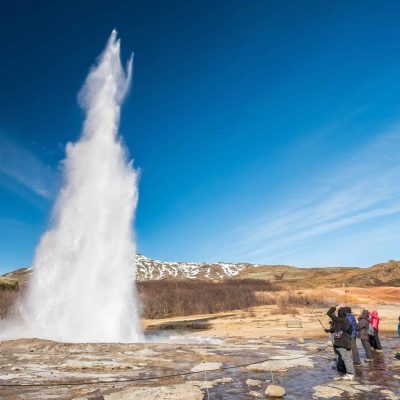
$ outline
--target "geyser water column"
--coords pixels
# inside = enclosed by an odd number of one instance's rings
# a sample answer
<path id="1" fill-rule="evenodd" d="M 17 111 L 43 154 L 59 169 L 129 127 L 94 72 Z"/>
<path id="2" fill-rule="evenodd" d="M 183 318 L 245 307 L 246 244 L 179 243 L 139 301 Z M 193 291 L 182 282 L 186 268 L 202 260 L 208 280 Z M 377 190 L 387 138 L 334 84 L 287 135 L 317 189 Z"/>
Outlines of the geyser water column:
<path id="1" fill-rule="evenodd" d="M 54 208 L 51 228 L 44 234 L 36 251 L 32 278 L 22 312 L 24 321 L 28 326 L 28 334 L 43 338 L 73 342 L 127 342 L 139 340 L 140 336 L 135 290 L 135 247 L 132 226 L 137 200 L 137 176 L 118 135 L 120 107 L 131 82 L 132 58 L 128 62 L 125 73 L 120 61 L 120 43 L 114 30 L 105 49 L 90 72 L 79 95 L 79 101 L 86 113 L 81 139 L 75 144 L 69 143 L 66 148 L 66 158 L 63 163 L 65 181 Z"/>

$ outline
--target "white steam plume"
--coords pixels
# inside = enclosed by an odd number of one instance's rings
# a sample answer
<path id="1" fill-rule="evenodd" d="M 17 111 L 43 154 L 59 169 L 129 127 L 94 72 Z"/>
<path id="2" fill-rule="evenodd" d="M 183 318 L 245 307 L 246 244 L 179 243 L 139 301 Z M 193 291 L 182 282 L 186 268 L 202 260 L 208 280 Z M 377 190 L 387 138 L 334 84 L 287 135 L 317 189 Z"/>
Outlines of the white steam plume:
<path id="1" fill-rule="evenodd" d="M 109 38 L 106 48 L 89 74 L 79 96 L 79 100 L 86 113 L 82 135 L 77 143 L 67 145 L 64 166 L 65 182 L 55 205 L 52 226 L 43 236 L 36 252 L 32 279 L 22 311 L 28 334 L 43 338 L 74 342 L 127 342 L 140 340 L 141 335 L 139 327 L 135 289 L 135 247 L 132 226 L 137 200 L 137 176 L 118 136 L 118 128 L 120 116 L 120 107 L 131 81 L 132 56 L 129 61 L 125 72 L 120 61 L 120 45 L 115 29 Z"/>

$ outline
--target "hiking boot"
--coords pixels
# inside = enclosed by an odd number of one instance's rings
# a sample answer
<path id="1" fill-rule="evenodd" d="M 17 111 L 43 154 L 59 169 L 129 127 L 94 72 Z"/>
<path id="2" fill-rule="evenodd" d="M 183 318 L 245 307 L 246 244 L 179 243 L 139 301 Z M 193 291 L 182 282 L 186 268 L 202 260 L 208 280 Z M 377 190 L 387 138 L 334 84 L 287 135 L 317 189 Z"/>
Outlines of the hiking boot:
<path id="1" fill-rule="evenodd" d="M 346 374 L 341 378 L 344 380 L 354 380 L 355 378 L 354 379 L 354 374 Z"/>

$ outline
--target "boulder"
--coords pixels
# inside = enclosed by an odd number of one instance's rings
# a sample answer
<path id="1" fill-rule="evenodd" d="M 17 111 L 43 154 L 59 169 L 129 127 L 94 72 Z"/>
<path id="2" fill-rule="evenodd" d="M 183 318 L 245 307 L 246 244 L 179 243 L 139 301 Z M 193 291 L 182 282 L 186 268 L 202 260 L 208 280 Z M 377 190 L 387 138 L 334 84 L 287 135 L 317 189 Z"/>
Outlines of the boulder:
<path id="1" fill-rule="evenodd" d="M 265 394 L 267 397 L 268 398 L 282 398 L 286 393 L 284 387 L 277 385 L 272 384 L 272 385 L 267 386 L 267 388 L 265 392 Z"/>

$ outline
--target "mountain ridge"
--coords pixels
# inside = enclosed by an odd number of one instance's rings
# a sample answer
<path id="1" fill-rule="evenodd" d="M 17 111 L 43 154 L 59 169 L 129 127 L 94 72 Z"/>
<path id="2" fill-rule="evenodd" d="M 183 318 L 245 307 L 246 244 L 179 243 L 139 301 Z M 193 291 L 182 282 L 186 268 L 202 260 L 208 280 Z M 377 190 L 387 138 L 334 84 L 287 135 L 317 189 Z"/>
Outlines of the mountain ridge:
<path id="1" fill-rule="evenodd" d="M 166 262 L 149 258 L 138 253 L 137 258 L 137 281 L 171 279 L 189 279 L 220 280 L 233 278 L 252 279 L 260 279 L 278 283 L 286 287 L 302 287 L 307 286 L 311 287 L 324 286 L 330 287 L 345 286 L 358 286 L 362 287 L 377 286 L 400 286 L 400 261 L 392 260 L 365 268 L 357 267 L 336 267 L 302 268 L 286 265 L 264 265 L 245 263 L 232 263 L 218 262 L 214 263 L 200 262 Z M 29 268 L 22 268 L 2 275 L 3 279 L 15 280 L 22 286 L 28 281 L 33 269 Z"/>

